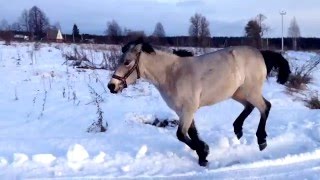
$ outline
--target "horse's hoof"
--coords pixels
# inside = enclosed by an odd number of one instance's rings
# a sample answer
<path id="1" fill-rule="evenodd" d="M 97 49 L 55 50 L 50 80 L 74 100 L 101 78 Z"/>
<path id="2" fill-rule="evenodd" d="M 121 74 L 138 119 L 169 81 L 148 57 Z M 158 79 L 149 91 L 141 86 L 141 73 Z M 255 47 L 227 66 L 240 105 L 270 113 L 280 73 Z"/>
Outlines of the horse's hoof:
<path id="1" fill-rule="evenodd" d="M 207 160 L 206 159 L 204 160 L 199 160 L 199 165 L 203 167 L 209 166 L 207 165 L 209 164 Z"/>
<path id="2" fill-rule="evenodd" d="M 261 152 L 262 151 L 267 147 L 267 142 L 263 142 L 265 143 L 259 144 L 259 148 Z"/>
<path id="3" fill-rule="evenodd" d="M 241 131 L 237 133 L 236 134 L 237 138 L 240 140 L 243 135 L 243 132 Z"/>
<path id="4" fill-rule="evenodd" d="M 199 159 L 198 163 L 199 163 L 200 166 L 206 166 L 208 165 L 208 161 L 206 159 L 207 155 L 208 157 L 209 151 L 209 147 L 205 142 L 201 141 L 201 144 L 196 151 L 198 155 Z"/>

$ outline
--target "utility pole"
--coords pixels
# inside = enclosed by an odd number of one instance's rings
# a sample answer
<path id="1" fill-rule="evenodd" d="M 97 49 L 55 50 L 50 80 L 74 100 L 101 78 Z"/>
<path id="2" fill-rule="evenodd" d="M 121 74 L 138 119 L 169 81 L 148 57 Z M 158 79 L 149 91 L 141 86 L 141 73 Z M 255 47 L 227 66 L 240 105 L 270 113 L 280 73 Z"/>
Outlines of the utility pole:
<path id="1" fill-rule="evenodd" d="M 281 12 L 280 10 L 280 14 L 282 18 L 282 53 L 284 50 L 284 34 L 283 36 L 284 29 L 283 25 L 284 15 L 286 15 L 286 12 L 282 10 Z"/>

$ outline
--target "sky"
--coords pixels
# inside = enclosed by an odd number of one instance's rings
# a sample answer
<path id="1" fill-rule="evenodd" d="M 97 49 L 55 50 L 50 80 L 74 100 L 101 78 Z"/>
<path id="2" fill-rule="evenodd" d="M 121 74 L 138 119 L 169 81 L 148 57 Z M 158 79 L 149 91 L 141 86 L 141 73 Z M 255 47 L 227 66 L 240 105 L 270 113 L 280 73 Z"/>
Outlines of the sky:
<path id="1" fill-rule="evenodd" d="M 284 9 L 287 13 L 284 17 L 284 36 L 286 36 L 288 27 L 293 17 L 295 16 L 300 27 L 301 35 L 305 37 L 320 37 L 320 1 L 318 0 L 253 0 L 0 0 L 0 20 L 5 19 L 10 23 L 17 21 L 23 9 L 29 9 L 35 5 L 44 11 L 52 24 L 59 22 L 62 28 L 62 32 L 67 33 L 71 32 L 73 24 L 76 23 L 80 29 L 80 33 L 103 34 L 108 21 L 116 20 L 121 27 L 125 27 L 134 30 L 144 30 L 148 36 L 152 33 L 157 22 L 161 22 L 163 24 L 166 34 L 170 36 L 177 35 L 188 35 L 189 20 L 195 13 L 199 13 L 206 17 L 210 23 L 210 31 L 212 36 L 243 36 L 246 23 L 255 17 L 260 13 L 264 14 L 267 18 L 265 22 L 272 30 L 265 36 L 272 37 L 281 37 L 281 17 L 279 12 Z"/>

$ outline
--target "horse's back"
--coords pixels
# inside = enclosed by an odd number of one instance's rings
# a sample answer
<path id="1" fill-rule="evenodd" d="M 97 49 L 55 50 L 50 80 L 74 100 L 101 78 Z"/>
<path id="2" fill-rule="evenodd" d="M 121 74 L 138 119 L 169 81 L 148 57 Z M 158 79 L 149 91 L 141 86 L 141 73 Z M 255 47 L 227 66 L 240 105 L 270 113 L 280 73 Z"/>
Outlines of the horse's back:
<path id="1" fill-rule="evenodd" d="M 262 55 L 258 49 L 252 47 L 246 46 L 238 46 L 236 47 L 231 47 L 229 51 L 233 54 L 236 64 L 240 67 L 242 71 L 244 71 L 246 78 L 257 78 L 262 80 L 263 81 L 265 80 L 266 74 L 267 73 L 266 68 L 265 62 Z"/>
<path id="2" fill-rule="evenodd" d="M 234 60 L 240 63 L 247 63 L 247 61 L 252 61 L 252 59 L 254 63 L 264 63 L 263 58 L 259 50 L 253 47 L 247 46 L 234 46 L 230 47 L 218 50 L 217 51 L 206 54 L 197 57 L 200 59 L 212 61 L 217 61 Z"/>
<path id="3" fill-rule="evenodd" d="M 236 46 L 219 50 L 215 52 L 199 56 L 194 61 L 198 61 L 196 67 L 198 72 L 197 73 L 200 78 L 198 80 L 202 82 L 203 94 L 202 100 L 204 105 L 210 104 L 213 102 L 218 102 L 228 98 L 232 97 L 235 92 L 240 88 L 246 89 L 250 89 L 262 86 L 266 76 L 266 69 L 264 61 L 262 56 L 258 49 L 246 46 Z M 212 99 L 214 94 L 218 95 Z"/>
<path id="4" fill-rule="evenodd" d="M 249 81 L 255 85 L 258 86 L 258 84 L 263 84 L 266 78 L 267 71 L 265 62 L 263 57 L 259 50 L 255 48 L 247 46 L 242 46 L 238 47 L 235 47 L 233 50 L 234 55 L 238 65 L 239 65 L 244 73 L 246 80 Z"/>
<path id="5" fill-rule="evenodd" d="M 247 46 L 233 46 L 235 47 L 230 47 L 223 49 L 210 53 L 202 55 L 197 57 L 196 61 L 198 68 L 204 71 L 210 70 L 210 69 L 214 68 L 218 74 L 224 74 L 222 71 L 229 73 L 237 73 L 243 76 L 250 76 L 250 74 L 257 74 L 256 71 L 260 71 L 261 77 L 266 77 L 266 68 L 264 60 L 259 50 L 255 48 Z"/>

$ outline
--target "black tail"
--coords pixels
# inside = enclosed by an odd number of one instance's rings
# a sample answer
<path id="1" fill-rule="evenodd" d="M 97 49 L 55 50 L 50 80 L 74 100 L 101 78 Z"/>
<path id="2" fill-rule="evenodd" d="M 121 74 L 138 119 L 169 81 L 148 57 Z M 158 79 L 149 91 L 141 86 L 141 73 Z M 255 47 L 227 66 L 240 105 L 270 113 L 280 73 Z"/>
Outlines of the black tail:
<path id="1" fill-rule="evenodd" d="M 289 64 L 287 60 L 283 57 L 281 53 L 276 52 L 267 50 L 262 50 L 261 53 L 265 61 L 265 62 L 267 69 L 267 75 L 270 73 L 273 68 L 277 69 L 278 71 L 277 82 L 281 84 L 284 84 L 288 80 L 290 73 L 291 73 Z"/>

